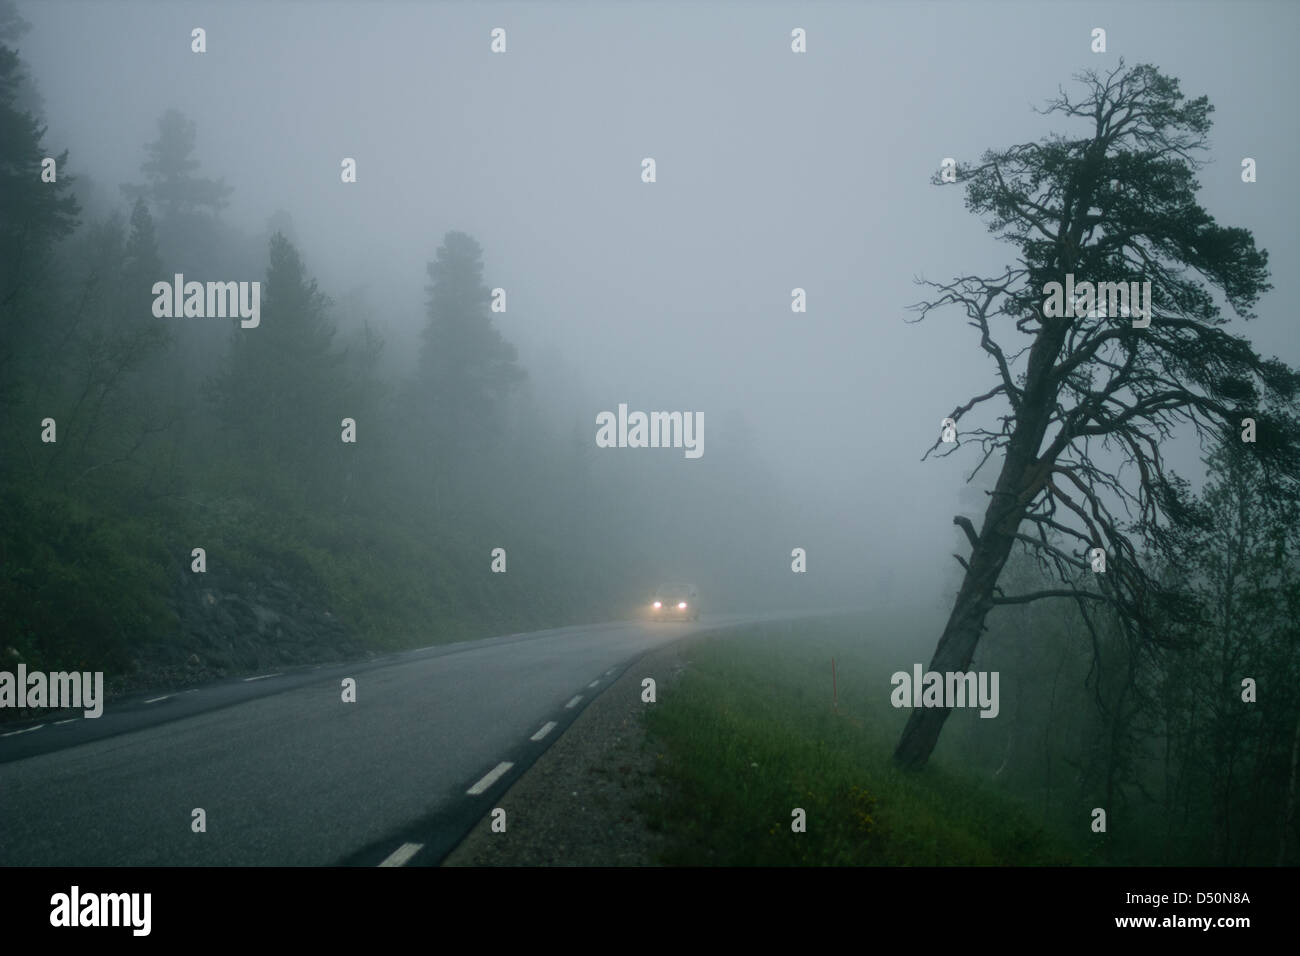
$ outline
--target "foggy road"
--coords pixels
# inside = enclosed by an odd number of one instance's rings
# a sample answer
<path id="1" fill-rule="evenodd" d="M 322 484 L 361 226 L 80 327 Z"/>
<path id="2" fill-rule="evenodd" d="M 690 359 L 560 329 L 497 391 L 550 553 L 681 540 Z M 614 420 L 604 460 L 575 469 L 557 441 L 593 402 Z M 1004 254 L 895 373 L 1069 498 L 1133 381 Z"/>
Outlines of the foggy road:
<path id="1" fill-rule="evenodd" d="M 422 649 L 367 663 L 296 670 L 258 680 L 237 680 L 174 695 L 107 705 L 103 717 L 56 726 L 53 718 L 37 729 L 0 738 L 0 820 L 0 865 L 228 865 L 433 864 L 451 849 L 500 794 L 624 668 L 645 652 L 690 634 L 766 618 L 716 615 L 696 624 L 613 623 L 565 628 Z M 342 678 L 356 678 L 357 701 L 342 703 Z M 200 807 L 206 814 L 206 832 L 192 832 L 192 812 Z M 76 733 L 100 738 L 76 744 Z"/>

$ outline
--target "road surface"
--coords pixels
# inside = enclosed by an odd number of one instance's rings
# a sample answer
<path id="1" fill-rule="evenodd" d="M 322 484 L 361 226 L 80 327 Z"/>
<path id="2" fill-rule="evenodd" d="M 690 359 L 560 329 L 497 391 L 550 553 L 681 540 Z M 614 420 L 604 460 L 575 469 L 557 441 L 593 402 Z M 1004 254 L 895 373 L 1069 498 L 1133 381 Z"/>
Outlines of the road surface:
<path id="1" fill-rule="evenodd" d="M 28 725 L 0 725 L 0 865 L 76 866 L 163 865 L 435 865 L 599 692 L 645 652 L 699 631 L 794 615 L 709 616 L 696 624 L 614 623 L 563 628 L 404 652 L 364 663 L 288 669 L 169 695 L 162 693 L 109 703 L 97 720 L 61 713 Z M 342 678 L 357 680 L 356 704 L 342 702 Z M 206 814 L 206 833 L 191 829 L 196 807 Z"/>

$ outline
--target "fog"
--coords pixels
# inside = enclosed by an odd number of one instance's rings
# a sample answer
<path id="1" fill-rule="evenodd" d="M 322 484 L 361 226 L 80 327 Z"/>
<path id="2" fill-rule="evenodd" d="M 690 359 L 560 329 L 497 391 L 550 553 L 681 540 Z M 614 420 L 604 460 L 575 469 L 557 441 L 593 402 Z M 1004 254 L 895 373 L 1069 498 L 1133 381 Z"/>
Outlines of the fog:
<path id="1" fill-rule="evenodd" d="M 1035 868 L 1016 886 L 981 879 L 1019 926 L 1032 892 L 1066 899 L 1079 928 L 1178 904 L 1130 866 L 1285 867 L 1300 856 L 1300 299 L 1294 3 L 807 3 L 97 2 L 0 0 L 0 821 L 0 864 L 47 868 L 10 907 L 46 926 L 77 925 L 78 866 L 876 865 L 926 867 L 926 888 L 896 895 L 932 904 L 935 865 L 1116 868 L 1065 893 Z M 1230 873 L 1187 926 L 1253 916 L 1240 873 Z M 277 890 L 277 916 L 312 912 Z M 159 896 L 160 920 L 193 916 Z"/>
<path id="2" fill-rule="evenodd" d="M 687 516 L 699 475 L 726 486 L 733 510 L 718 533 L 749 523 L 752 538 L 703 541 L 705 530 L 661 524 L 660 535 L 637 544 L 649 569 L 709 581 L 728 604 L 918 604 L 946 612 L 956 566 L 949 555 L 963 538 L 950 519 L 980 499 L 962 485 L 980 458 L 975 448 L 922 463 L 944 415 L 994 383 L 994 370 L 956 309 L 910 325 L 907 307 L 924 296 L 913 280 L 996 273 L 1015 256 L 964 208 L 962 192 L 930 183 L 944 156 L 972 162 L 983 152 L 1070 129 L 1035 111 L 1079 70 L 1150 61 L 1216 106 L 1200 200 L 1221 222 L 1246 228 L 1271 255 L 1274 285 L 1247 331 L 1261 352 L 1300 365 L 1300 337 L 1289 308 L 1300 293 L 1296 261 L 1296 179 L 1284 168 L 1298 148 L 1292 88 L 1270 73 L 1290 57 L 1300 11 L 1292 5 L 1046 4 L 222 4 L 54 2 L 18 5 L 33 29 L 17 44 L 43 99 L 49 149 L 66 149 L 87 218 L 124 206 L 118 184 L 135 182 L 163 110 L 178 109 L 197 125 L 198 175 L 222 178 L 234 190 L 221 217 L 258 255 L 243 272 L 193 278 L 262 279 L 270 217 L 285 212 L 307 270 L 336 301 L 354 293 L 364 307 L 334 314 L 342 336 L 366 313 L 386 339 L 381 363 L 390 382 L 411 374 L 426 313 L 427 266 L 448 231 L 465 231 L 483 246 L 484 284 L 508 290 L 508 311 L 491 317 L 529 374 L 529 408 L 560 437 L 579 429 L 611 476 L 662 469 L 665 494 Z M 596 414 L 630 408 L 703 413 L 705 453 L 594 448 Z M 1194 441 L 1165 448 L 1170 466 L 1192 477 L 1201 469 Z M 808 582 L 788 583 L 792 547 L 808 549 Z M 665 503 L 632 497 L 626 513 L 659 514 Z M 1241 157 L 1258 159 L 1259 183 L 1240 182 Z M 1107 28 L 1109 51 L 1090 53 L 1090 29 Z M 357 159 L 357 183 L 340 182 L 341 158 Z M 759 565 L 784 582 L 776 593 L 753 576 Z M 807 54 L 791 53 L 792 28 L 807 30 Z M 190 52 L 192 28 L 206 29 L 207 52 Z M 506 53 L 489 51 L 494 27 L 506 29 Z M 806 289 L 807 313 L 791 312 L 792 289 Z M 641 182 L 642 158 L 655 158 L 657 181 Z"/>

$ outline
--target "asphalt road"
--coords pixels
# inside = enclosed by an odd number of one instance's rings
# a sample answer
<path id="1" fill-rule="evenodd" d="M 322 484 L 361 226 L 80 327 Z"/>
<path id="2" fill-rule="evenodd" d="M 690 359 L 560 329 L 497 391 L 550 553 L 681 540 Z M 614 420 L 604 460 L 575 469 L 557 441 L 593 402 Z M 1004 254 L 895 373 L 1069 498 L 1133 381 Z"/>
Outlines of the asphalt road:
<path id="1" fill-rule="evenodd" d="M 435 865 L 599 692 L 646 651 L 703 630 L 795 615 L 707 617 L 697 624 L 614 623 L 566 628 L 415 650 L 358 665 L 305 668 L 220 683 L 182 693 L 110 702 L 97 720 L 56 713 L 43 723 L 0 729 L 0 866 L 236 865 Z M 357 703 L 342 702 L 342 678 L 357 679 Z M 206 812 L 206 832 L 196 834 L 191 826 L 195 807 Z"/>

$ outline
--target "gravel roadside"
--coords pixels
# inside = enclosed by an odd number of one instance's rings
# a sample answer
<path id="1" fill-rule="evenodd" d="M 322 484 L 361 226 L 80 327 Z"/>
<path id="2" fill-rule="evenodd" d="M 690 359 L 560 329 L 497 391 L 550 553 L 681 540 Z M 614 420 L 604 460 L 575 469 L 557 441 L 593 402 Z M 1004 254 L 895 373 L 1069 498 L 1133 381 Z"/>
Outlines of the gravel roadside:
<path id="1" fill-rule="evenodd" d="M 492 833 L 490 810 L 443 862 L 443 866 L 655 866 L 666 840 L 663 834 L 651 832 L 636 807 L 640 801 L 662 799 L 665 785 L 654 772 L 659 757 L 648 744 L 643 720 L 648 707 L 661 706 L 664 693 L 687 666 L 685 651 L 702 634 L 646 654 L 589 705 L 569 728 L 495 804 L 506 811 L 506 833 Z M 658 704 L 643 703 L 641 681 L 647 677 L 655 678 Z"/>

